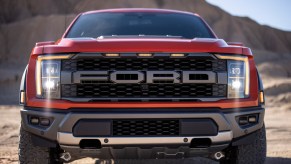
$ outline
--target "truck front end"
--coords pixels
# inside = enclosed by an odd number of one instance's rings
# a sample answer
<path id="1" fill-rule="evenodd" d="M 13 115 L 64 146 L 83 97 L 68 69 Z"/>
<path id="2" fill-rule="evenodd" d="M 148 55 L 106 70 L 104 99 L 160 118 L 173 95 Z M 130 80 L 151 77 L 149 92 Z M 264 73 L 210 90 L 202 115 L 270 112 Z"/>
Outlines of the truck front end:
<path id="1" fill-rule="evenodd" d="M 188 158 L 198 156 L 208 157 L 223 163 L 239 163 L 249 157 L 251 163 L 263 163 L 266 155 L 266 149 L 264 122 L 264 92 L 250 49 L 246 47 L 228 44 L 224 41 L 217 38 L 210 28 L 197 14 L 168 10 L 142 9 L 117 9 L 88 12 L 79 15 L 59 41 L 38 43 L 32 52 L 28 66 L 23 75 L 20 93 L 20 99 L 23 106 L 21 113 L 22 119 L 20 143 L 20 162 L 28 162 L 27 150 L 40 152 L 44 158 L 38 158 L 33 159 L 35 163 L 69 162 L 84 157 L 93 157 L 101 159 L 141 159 Z M 241 153 L 247 149 L 254 149 L 253 153 Z"/>

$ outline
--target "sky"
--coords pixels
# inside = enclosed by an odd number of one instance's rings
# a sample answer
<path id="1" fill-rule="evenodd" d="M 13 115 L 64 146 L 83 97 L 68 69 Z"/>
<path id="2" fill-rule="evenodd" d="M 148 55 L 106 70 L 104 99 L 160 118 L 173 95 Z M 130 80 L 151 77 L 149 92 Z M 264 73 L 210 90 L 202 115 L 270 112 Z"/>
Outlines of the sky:
<path id="1" fill-rule="evenodd" d="M 259 23 L 259 24 L 266 25 L 283 30 L 287 31 L 291 31 L 291 0 L 205 0 L 208 2 L 221 8 L 231 14 L 237 16 L 245 16 L 249 17 Z"/>

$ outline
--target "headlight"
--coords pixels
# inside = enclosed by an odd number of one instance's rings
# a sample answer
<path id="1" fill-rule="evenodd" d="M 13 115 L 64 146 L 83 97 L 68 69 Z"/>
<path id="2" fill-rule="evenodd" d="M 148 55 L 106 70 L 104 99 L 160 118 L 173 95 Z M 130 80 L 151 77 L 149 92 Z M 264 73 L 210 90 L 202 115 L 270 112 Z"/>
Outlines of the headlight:
<path id="1" fill-rule="evenodd" d="M 60 55 L 56 56 L 39 56 L 37 60 L 36 71 L 36 86 L 37 96 L 40 98 L 59 99 L 60 97 L 60 75 L 61 59 L 66 59 L 70 58 L 70 55 Z"/>
<path id="2" fill-rule="evenodd" d="M 249 96 L 249 66 L 248 57 L 244 56 L 226 55 L 215 55 L 220 59 L 227 59 L 228 77 L 228 98 L 245 98 Z"/>
<path id="3" fill-rule="evenodd" d="M 41 72 L 42 88 L 43 92 L 43 96 L 47 98 L 59 98 L 60 96 L 60 61 L 58 60 L 54 60 L 56 61 L 42 61 L 41 66 L 42 74 Z"/>

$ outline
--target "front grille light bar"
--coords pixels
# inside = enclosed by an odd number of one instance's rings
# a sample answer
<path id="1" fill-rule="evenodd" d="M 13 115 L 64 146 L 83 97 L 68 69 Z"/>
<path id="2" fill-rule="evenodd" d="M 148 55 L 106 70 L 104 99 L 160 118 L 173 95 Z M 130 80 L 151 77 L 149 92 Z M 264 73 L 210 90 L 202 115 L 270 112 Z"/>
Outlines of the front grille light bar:
<path id="1" fill-rule="evenodd" d="M 104 55 L 107 57 L 117 57 L 121 56 L 117 53 L 108 53 Z"/>
<path id="2" fill-rule="evenodd" d="M 153 55 L 149 53 L 141 53 L 137 55 L 140 57 L 151 57 Z"/>
<path id="3" fill-rule="evenodd" d="M 170 55 L 172 56 L 170 57 L 184 57 L 186 55 L 184 54 L 178 53 L 174 53 Z"/>

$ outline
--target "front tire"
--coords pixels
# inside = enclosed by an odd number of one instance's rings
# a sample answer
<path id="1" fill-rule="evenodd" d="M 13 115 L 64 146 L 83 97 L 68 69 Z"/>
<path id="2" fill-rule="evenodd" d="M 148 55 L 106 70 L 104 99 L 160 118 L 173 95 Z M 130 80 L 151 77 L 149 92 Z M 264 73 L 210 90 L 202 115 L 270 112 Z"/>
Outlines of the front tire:
<path id="1" fill-rule="evenodd" d="M 264 125 L 261 129 L 254 132 L 256 137 L 252 144 L 248 145 L 242 145 L 234 147 L 231 147 L 229 151 L 227 151 L 226 155 L 226 159 L 223 160 L 219 163 L 222 164 L 264 164 L 266 157 L 266 134 L 265 127 Z"/>
<path id="2" fill-rule="evenodd" d="M 20 164 L 59 164 L 61 163 L 58 158 L 58 152 L 56 148 L 51 148 L 35 146 L 32 142 L 31 134 L 32 136 L 32 134 L 24 130 L 22 126 L 20 128 L 19 147 L 18 151 L 19 159 Z"/>

